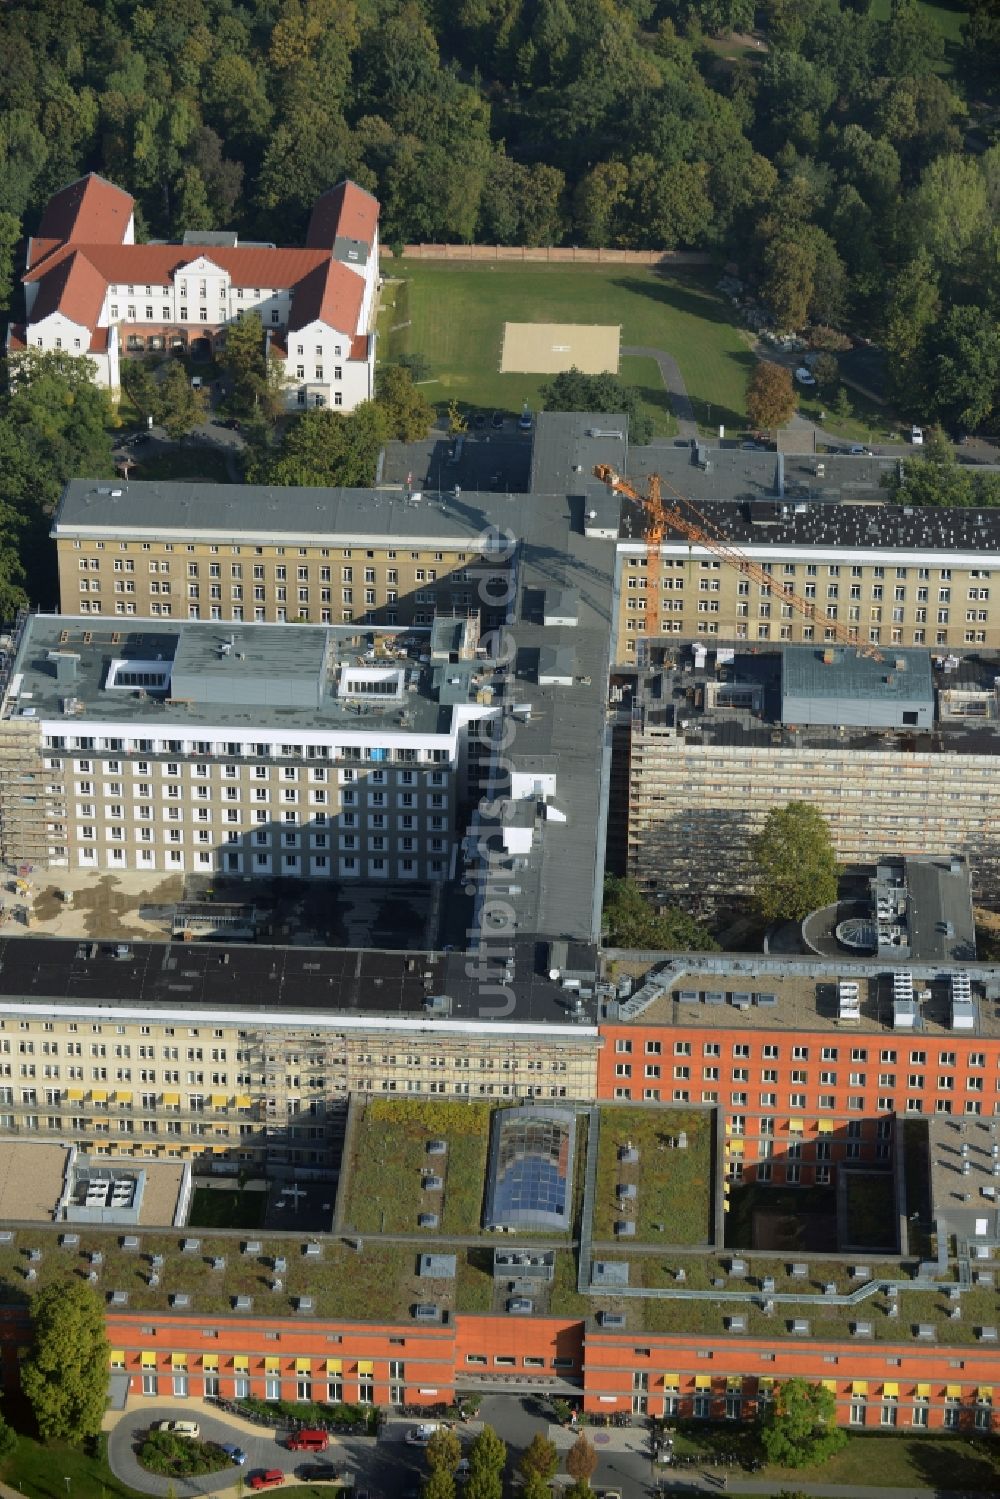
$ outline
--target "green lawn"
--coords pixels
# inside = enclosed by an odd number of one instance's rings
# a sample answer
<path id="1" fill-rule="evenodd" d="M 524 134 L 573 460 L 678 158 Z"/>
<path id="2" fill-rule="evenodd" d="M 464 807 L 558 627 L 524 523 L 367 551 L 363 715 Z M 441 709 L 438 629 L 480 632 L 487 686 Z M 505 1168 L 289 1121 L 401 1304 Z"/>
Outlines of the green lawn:
<path id="1" fill-rule="evenodd" d="M 706 1110 L 617 1108 L 602 1109 L 592 1237 L 599 1242 L 613 1239 L 613 1222 L 624 1216 L 635 1217 L 637 1241 L 679 1245 L 695 1245 L 710 1241 L 712 1216 L 712 1114 Z M 615 1198 L 618 1183 L 634 1183 L 637 1187 L 636 1205 L 631 1213 L 622 1213 Z M 629 1141 L 639 1150 L 639 1163 L 633 1166 L 618 1163 L 618 1148 Z M 667 1140 L 685 1131 L 689 1143 L 686 1149 L 669 1148 Z"/>
<path id="2" fill-rule="evenodd" d="M 799 413 L 811 421 L 817 422 L 822 428 L 848 441 L 874 445 L 890 442 L 899 442 L 902 436 L 901 427 L 888 406 L 880 406 L 848 385 L 847 390 L 851 406 L 851 416 L 838 418 L 832 411 L 827 401 L 817 395 L 809 395 L 797 387 Z"/>
<path id="3" fill-rule="evenodd" d="M 263 1222 L 267 1198 L 266 1192 L 210 1188 L 195 1188 L 188 1224 L 190 1228 L 220 1228 L 253 1229 L 260 1227 Z"/>
<path id="4" fill-rule="evenodd" d="M 904 1489 L 931 1488 L 994 1494 L 1000 1473 L 995 1454 L 984 1441 L 967 1433 L 960 1438 L 936 1434 L 862 1435 L 850 1432 L 845 1448 L 820 1467 L 793 1470 L 767 1465 L 756 1475 L 755 1482 L 773 1482 L 775 1490 L 794 1490 L 812 1484 L 837 1485 L 845 1488 L 874 1486 Z M 723 1451 L 757 1452 L 754 1428 L 695 1428 L 688 1424 L 675 1438 L 675 1451 L 681 1456 Z M 730 1481 L 730 1487 L 739 1490 L 739 1479 Z"/>
<path id="5" fill-rule="evenodd" d="M 15 1455 L 0 1465 L 0 1477 L 31 1499 L 72 1499 L 144 1499 L 140 1492 L 122 1483 L 111 1472 L 106 1463 L 106 1438 L 100 1437 L 97 1451 L 94 1455 L 58 1442 L 43 1443 L 29 1436 L 20 1435 Z"/>
<path id="6" fill-rule="evenodd" d="M 349 1169 L 344 1225 L 362 1233 L 416 1232 L 420 1212 L 438 1212 L 441 1231 L 446 1234 L 478 1234 L 480 1230 L 491 1109 L 487 1104 L 395 1102 L 383 1106 L 379 1100 L 370 1101 L 357 1116 Z M 444 1177 L 444 1191 L 425 1192 L 421 1185 L 422 1174 L 427 1171 Z M 449 1148 L 444 1156 L 428 1156 L 428 1141 L 442 1137 Z"/>
<path id="7" fill-rule="evenodd" d="M 421 353 L 430 363 L 430 379 L 422 387 L 430 400 L 442 408 L 453 398 L 468 406 L 517 412 L 525 401 L 534 406 L 547 377 L 498 373 L 504 321 L 541 321 L 620 324 L 623 345 L 663 348 L 677 358 L 700 420 L 706 421 L 710 402 L 713 423 L 736 427 L 745 423 L 745 386 L 755 360 L 731 319 L 729 306 L 713 289 L 715 272 L 662 274 L 656 270 L 634 267 L 481 264 L 470 262 L 436 263 L 404 260 L 392 265 L 392 275 L 402 278 L 385 286 L 379 325 L 385 357 L 394 358 L 405 352 Z M 662 436 L 671 436 L 659 374 L 651 362 L 627 360 L 622 374 L 640 384 Z"/>

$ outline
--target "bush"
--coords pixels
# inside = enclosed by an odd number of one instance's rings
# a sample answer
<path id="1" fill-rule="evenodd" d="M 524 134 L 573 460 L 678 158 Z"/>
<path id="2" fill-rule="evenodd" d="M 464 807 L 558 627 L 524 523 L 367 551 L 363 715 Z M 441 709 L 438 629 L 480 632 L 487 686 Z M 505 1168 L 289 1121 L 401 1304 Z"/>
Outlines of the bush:
<path id="1" fill-rule="evenodd" d="M 261 1416 L 278 1425 L 290 1420 L 297 1420 L 309 1424 L 327 1422 L 353 1427 L 361 1434 L 377 1434 L 382 1418 L 381 1412 L 375 1407 L 342 1403 L 336 1404 L 284 1401 L 266 1401 L 251 1397 L 236 1402 L 239 1409 L 250 1417 Z"/>
<path id="2" fill-rule="evenodd" d="M 150 1431 L 139 1450 L 139 1461 L 147 1470 L 167 1477 L 183 1477 L 210 1474 L 228 1468 L 231 1462 L 216 1444 L 193 1440 L 169 1432 Z"/>

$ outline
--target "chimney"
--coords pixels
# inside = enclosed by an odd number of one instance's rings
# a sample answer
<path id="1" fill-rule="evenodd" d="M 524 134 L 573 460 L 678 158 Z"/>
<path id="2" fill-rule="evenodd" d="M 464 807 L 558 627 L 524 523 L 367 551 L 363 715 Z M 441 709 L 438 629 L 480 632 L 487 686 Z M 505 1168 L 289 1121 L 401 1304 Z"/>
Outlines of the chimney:
<path id="1" fill-rule="evenodd" d="M 776 472 L 776 488 L 778 498 L 784 498 L 785 492 L 784 453 L 779 451 L 777 455 Z"/>

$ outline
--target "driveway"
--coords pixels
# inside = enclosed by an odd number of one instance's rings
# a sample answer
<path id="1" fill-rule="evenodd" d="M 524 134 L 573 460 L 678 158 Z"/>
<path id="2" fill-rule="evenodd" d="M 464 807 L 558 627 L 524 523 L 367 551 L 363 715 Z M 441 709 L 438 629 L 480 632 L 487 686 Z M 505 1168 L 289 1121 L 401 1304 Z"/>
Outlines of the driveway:
<path id="1" fill-rule="evenodd" d="M 170 1491 L 179 1499 L 190 1499 L 194 1496 L 235 1495 L 239 1478 L 245 1491 L 250 1474 L 259 1469 L 280 1468 L 290 1479 L 296 1470 L 317 1460 L 320 1455 L 288 1451 L 277 1438 L 287 1436 L 287 1427 L 273 1428 L 230 1417 L 197 1399 L 175 1406 L 157 1399 L 123 1411 L 108 1432 L 108 1461 L 113 1474 L 124 1483 L 141 1492 L 165 1499 Z M 235 1443 L 247 1453 L 248 1463 L 238 1469 L 235 1465 L 203 1477 L 170 1479 L 149 1473 L 138 1463 L 137 1451 L 152 1422 L 167 1419 L 195 1419 L 200 1423 L 202 1440 Z M 357 1473 L 357 1487 L 371 1488 L 370 1476 L 377 1467 L 377 1446 L 375 1439 L 331 1436 L 328 1452 L 322 1456 Z"/>

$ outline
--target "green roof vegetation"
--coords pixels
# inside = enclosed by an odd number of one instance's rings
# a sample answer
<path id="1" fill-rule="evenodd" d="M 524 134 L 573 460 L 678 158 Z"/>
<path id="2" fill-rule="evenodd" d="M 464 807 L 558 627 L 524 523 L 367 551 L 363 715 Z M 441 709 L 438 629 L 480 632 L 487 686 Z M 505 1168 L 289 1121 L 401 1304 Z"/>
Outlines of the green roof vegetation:
<path id="1" fill-rule="evenodd" d="M 637 1241 L 662 1244 L 695 1245 L 711 1242 L 713 1111 L 707 1110 L 645 1108 L 602 1108 L 594 1213 L 593 1238 L 596 1243 L 613 1240 L 615 1220 L 634 1217 Z M 617 1198 L 618 1184 L 634 1184 L 638 1197 L 624 1211 Z M 618 1161 L 618 1149 L 630 1142 L 640 1153 L 637 1164 Z M 688 1141 L 686 1149 L 672 1147 L 669 1142 L 684 1133 Z"/>
<path id="2" fill-rule="evenodd" d="M 419 1213 L 437 1212 L 442 1235 L 474 1235 L 480 1233 L 491 1111 L 487 1103 L 447 1103 L 430 1101 L 373 1099 L 356 1106 L 345 1190 L 346 1198 L 342 1218 L 344 1227 L 360 1233 L 416 1233 Z M 421 1185 L 422 1175 L 430 1173 L 444 1178 L 444 1191 L 427 1192 Z M 428 1155 L 428 1143 L 440 1139 L 448 1146 L 444 1155 Z"/>

